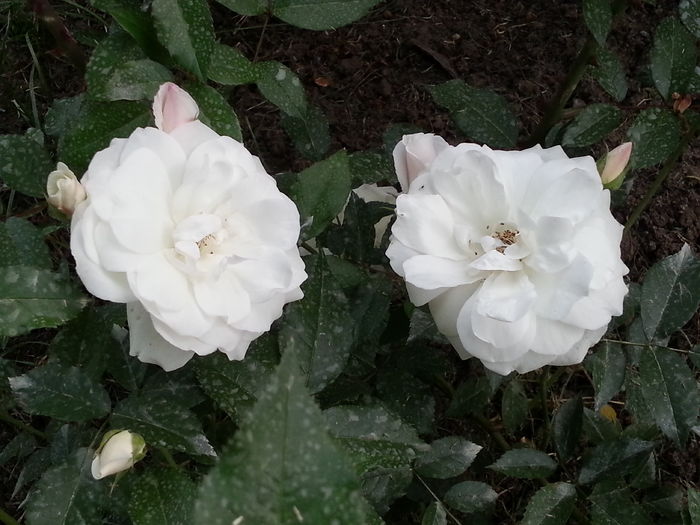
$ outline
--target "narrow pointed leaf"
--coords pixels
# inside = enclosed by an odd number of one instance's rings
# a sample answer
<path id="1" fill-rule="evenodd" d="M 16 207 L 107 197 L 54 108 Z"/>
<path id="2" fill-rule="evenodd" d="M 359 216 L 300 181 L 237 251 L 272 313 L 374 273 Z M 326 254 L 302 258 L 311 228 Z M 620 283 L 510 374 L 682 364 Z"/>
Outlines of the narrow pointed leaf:
<path id="1" fill-rule="evenodd" d="M 242 516 L 246 522 L 262 525 L 297 525 L 301 523 L 330 523 L 340 515 L 348 525 L 364 525 L 367 511 L 350 463 L 327 433 L 324 418 L 304 384 L 305 378 L 298 368 L 294 354 L 287 351 L 265 391 L 260 397 L 240 431 L 236 433 L 232 446 L 223 456 L 220 462 L 204 480 L 195 506 L 194 523 L 200 525 L 229 525 Z"/>
<path id="2" fill-rule="evenodd" d="M 664 20 L 659 24 L 655 32 L 654 43 L 651 53 L 651 72 L 654 83 L 659 92 L 665 99 L 669 99 L 674 92 L 685 94 L 696 64 L 696 44 L 694 39 L 678 19 L 672 17 Z"/>
<path id="3" fill-rule="evenodd" d="M 436 440 L 432 443 L 429 451 L 422 454 L 416 459 L 414 467 L 421 475 L 433 478 L 444 479 L 460 475 L 466 471 L 483 447 L 471 442 L 460 436 L 450 436 Z"/>
<path id="4" fill-rule="evenodd" d="M 550 456 L 543 452 L 531 449 L 514 449 L 506 452 L 493 464 L 488 468 L 505 475 L 519 478 L 530 479 L 544 478 L 554 473 L 557 467 L 556 463 Z"/>
<path id="5" fill-rule="evenodd" d="M 571 457 L 577 446 L 580 440 L 583 423 L 583 403 L 581 397 L 575 397 L 561 406 L 556 413 L 553 419 L 553 426 L 554 442 L 557 453 L 560 459 L 565 461 Z"/>
<path id="6" fill-rule="evenodd" d="M 622 115 L 621 111 L 613 106 L 605 104 L 591 104 L 581 111 L 567 127 L 562 139 L 562 146 L 581 147 L 585 147 L 600 141 L 615 129 L 622 122 Z"/>
<path id="7" fill-rule="evenodd" d="M 598 43 L 602 46 L 604 46 L 607 36 L 611 28 L 613 17 L 611 0 L 583 0 L 583 11 L 584 21 Z"/>
<path id="8" fill-rule="evenodd" d="M 626 363 L 626 357 L 620 345 L 613 343 L 604 342 L 597 346 L 595 351 L 587 357 L 584 363 L 586 367 L 593 376 L 593 383 L 595 394 L 595 402 L 594 409 L 597 411 L 619 393 L 624 383 Z"/>
<path id="9" fill-rule="evenodd" d="M 621 437 L 613 441 L 603 442 L 592 450 L 584 458 L 578 481 L 583 484 L 589 484 L 608 477 L 619 477 L 644 464 L 654 447 L 654 443 L 634 438 Z"/>
<path id="10" fill-rule="evenodd" d="M 625 71 L 621 62 L 617 55 L 602 47 L 598 49 L 596 56 L 597 62 L 597 67 L 592 70 L 592 76 L 597 80 L 601 87 L 617 101 L 621 101 L 626 97 L 628 89 L 628 84 Z"/>
<path id="11" fill-rule="evenodd" d="M 574 486 L 570 484 L 562 482 L 558 482 L 544 486 L 536 492 L 529 502 L 524 516 L 521 525 L 565 525 L 573 511 L 576 499 L 576 491 Z"/>

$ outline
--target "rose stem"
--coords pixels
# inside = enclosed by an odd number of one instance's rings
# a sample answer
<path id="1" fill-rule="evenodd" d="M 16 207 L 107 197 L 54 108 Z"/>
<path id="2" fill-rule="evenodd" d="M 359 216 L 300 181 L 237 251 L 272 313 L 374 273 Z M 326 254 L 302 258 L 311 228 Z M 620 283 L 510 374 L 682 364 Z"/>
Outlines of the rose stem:
<path id="1" fill-rule="evenodd" d="M 47 435 L 44 432 L 40 431 L 29 425 L 28 425 L 21 421 L 12 417 L 4 411 L 0 411 L 0 421 L 3 421 L 16 427 L 21 430 L 47 441 L 48 439 Z"/>
<path id="2" fill-rule="evenodd" d="M 6 525 L 19 525 L 19 522 L 16 520 L 4 510 L 5 509 L 0 508 L 0 521 Z"/>

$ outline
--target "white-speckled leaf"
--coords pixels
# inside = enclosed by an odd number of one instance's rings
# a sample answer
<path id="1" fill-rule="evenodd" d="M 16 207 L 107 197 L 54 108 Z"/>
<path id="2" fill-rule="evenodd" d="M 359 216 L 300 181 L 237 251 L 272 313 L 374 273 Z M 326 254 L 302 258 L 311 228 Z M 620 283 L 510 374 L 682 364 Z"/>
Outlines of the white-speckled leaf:
<path id="1" fill-rule="evenodd" d="M 690 80 L 694 72 L 697 57 L 695 40 L 677 18 L 670 17 L 662 21 L 658 26 L 655 33 L 654 42 L 650 55 L 651 62 L 650 67 L 655 86 L 663 97 L 668 100 L 674 92 L 685 94 Z"/>
<path id="2" fill-rule="evenodd" d="M 627 133 L 628 137 L 634 144 L 630 165 L 634 169 L 646 168 L 662 162 L 671 154 L 678 145 L 680 140 L 680 123 L 675 114 L 669 110 L 660 108 L 651 108 L 640 111 Z"/>
<path id="3" fill-rule="evenodd" d="M 429 90 L 435 102 L 449 110 L 460 131 L 473 140 L 478 142 L 482 142 L 494 148 L 511 148 L 515 146 L 518 134 L 518 128 L 516 119 L 503 97 L 489 90 L 475 88 L 468 85 L 461 80 L 452 80 L 443 84 L 431 86 Z"/>
<path id="4" fill-rule="evenodd" d="M 0 135 L 0 179 L 12 189 L 33 197 L 41 197 L 45 194 L 46 179 L 55 166 L 44 147 L 30 137 L 18 135 Z"/>
<path id="5" fill-rule="evenodd" d="M 197 487 L 184 471 L 173 469 L 152 469 L 140 476 L 130 487 L 130 498 L 128 504 L 128 512 L 134 525 L 190 525 L 192 521 L 192 513 Z"/>
<path id="6" fill-rule="evenodd" d="M 241 130 L 237 115 L 231 106 L 223 96 L 215 89 L 205 84 L 190 82 L 184 85 L 184 89 L 194 98 L 198 105 L 200 110 L 199 119 L 210 127 L 219 134 L 228 136 L 242 142 Z"/>
<path id="7" fill-rule="evenodd" d="M 325 156 L 330 144 L 329 124 L 327 118 L 317 106 L 308 103 L 305 111 L 299 116 L 283 115 L 281 122 L 282 126 L 292 140 L 297 150 L 306 158 L 313 161 L 321 160 Z"/>
<path id="8" fill-rule="evenodd" d="M 447 525 L 447 518 L 445 509 L 440 501 L 434 501 L 427 507 L 424 513 L 422 518 L 421 525 Z"/>
<path id="9" fill-rule="evenodd" d="M 183 69 L 194 74 L 200 81 L 205 81 L 211 56 L 215 43 L 213 24 L 207 0 L 152 0 L 151 9 L 158 38 L 174 59 Z"/>
<path id="10" fill-rule="evenodd" d="M 557 467 L 556 463 L 549 455 L 544 452 L 528 448 L 507 450 L 495 463 L 487 467 L 495 471 L 508 476 L 527 479 L 545 478 L 554 473 Z"/>
<path id="11" fill-rule="evenodd" d="M 237 13 L 248 16 L 252 16 L 261 14 L 265 12 L 269 4 L 269 0 L 216 0 L 221 4 L 234 11 Z"/>
<path id="12" fill-rule="evenodd" d="M 88 84 L 88 92 L 91 97 L 97 100 L 107 101 L 120 100 L 152 100 L 161 84 L 171 80 L 172 76 L 167 68 L 158 63 L 147 58 L 131 37 L 127 33 L 119 32 L 107 37 L 96 47 L 87 66 L 85 77 Z"/>
<path id="13" fill-rule="evenodd" d="M 336 525 L 362 525 L 366 523 L 367 507 L 360 493 L 359 484 L 349 461 L 328 434 L 323 416 L 305 386 L 305 376 L 299 370 L 295 356 L 292 352 L 286 352 L 276 372 L 234 438 L 233 445 L 222 457 L 221 461 L 203 481 L 195 508 L 194 521 L 195 525 L 229 525 L 233 523 L 263 525 L 298 525 L 302 523 Z"/>
<path id="14" fill-rule="evenodd" d="M 686 27 L 696 38 L 700 38 L 700 0 L 682 0 L 679 4 L 679 13 L 681 21 Z"/>
<path id="15" fill-rule="evenodd" d="M 604 138 L 616 128 L 620 123 L 622 119 L 622 114 L 620 110 L 613 106 L 606 104 L 591 104 L 582 110 L 567 127 L 562 138 L 562 146 L 583 147 L 596 143 Z"/>
<path id="16" fill-rule="evenodd" d="M 675 442 L 678 446 L 683 447 L 689 435 L 690 429 L 697 424 L 700 407 L 700 395 L 698 391 L 698 384 L 683 358 L 669 349 L 653 347 L 646 347 L 643 352 L 640 364 L 639 376 L 642 395 L 646 401 L 655 422 L 667 437 Z"/>
<path id="17" fill-rule="evenodd" d="M 454 509 L 467 514 L 479 514 L 491 512 L 498 498 L 498 494 L 488 485 L 484 483 L 476 481 L 464 481 L 454 485 L 445 493 L 444 500 L 445 504 Z"/>
<path id="18" fill-rule="evenodd" d="M 595 402 L 594 409 L 597 411 L 619 393 L 625 380 L 626 358 L 620 344 L 604 342 L 596 347 L 595 351 L 585 359 L 584 364 L 587 369 L 592 375 L 595 394 Z"/>
<path id="19" fill-rule="evenodd" d="M 605 46 L 605 41 L 611 28 L 613 17 L 611 0 L 583 0 L 583 11 L 584 21 L 596 40 L 601 46 Z"/>
<path id="20" fill-rule="evenodd" d="M 256 63 L 257 86 L 265 98 L 280 109 L 285 114 L 293 117 L 302 118 L 306 112 L 308 103 L 304 89 L 297 75 L 284 65 L 275 61 Z"/>
<path id="21" fill-rule="evenodd" d="M 589 498 L 592 524 L 601 525 L 650 525 L 654 523 L 646 513 L 641 505 L 633 500 L 631 492 L 627 487 L 618 486 L 619 482 L 610 481 L 597 484 Z"/>
<path id="22" fill-rule="evenodd" d="M 90 466 L 92 458 L 92 451 L 84 448 L 79 450 L 67 461 L 46 471 L 35 485 L 28 502 L 27 515 L 27 525 L 86 525 L 102 522 L 101 510 L 106 503 L 106 496 L 107 484 L 93 479 L 90 472 Z"/>
<path id="23" fill-rule="evenodd" d="M 592 70 L 592 76 L 597 80 L 601 87 L 617 101 L 621 101 L 625 98 L 628 89 L 628 85 L 624 68 L 619 58 L 612 52 L 602 47 L 596 52 L 597 67 Z"/>
<path id="24" fill-rule="evenodd" d="M 342 150 L 327 159 L 318 162 L 300 173 L 291 190 L 292 198 L 298 206 L 304 227 L 301 234 L 301 239 L 309 239 L 315 237 L 322 232 L 344 207 L 351 189 L 351 177 L 346 153 Z"/>
<path id="25" fill-rule="evenodd" d="M 233 418 L 237 420 L 255 403 L 260 392 L 265 389 L 279 361 L 279 353 L 275 339 L 271 334 L 266 334 L 252 343 L 243 361 L 231 361 L 224 355 L 218 352 L 196 360 L 196 375 L 200 385 L 207 395 L 211 398 L 227 413 Z"/>
<path id="26" fill-rule="evenodd" d="M 256 64 L 250 61 L 236 48 L 217 43 L 213 49 L 208 73 L 209 79 L 224 85 L 239 85 L 255 83 L 258 75 Z"/>
<path id="27" fill-rule="evenodd" d="M 152 119 L 150 104 L 132 101 L 123 101 L 105 102 L 87 101 L 81 105 L 79 117 L 70 126 L 59 142 L 59 158 L 71 168 L 78 176 L 84 172 L 95 153 L 107 147 L 112 139 L 126 137 L 138 127 L 146 126 Z"/>
<path id="28" fill-rule="evenodd" d="M 156 38 L 152 18 L 148 12 L 143 9 L 139 2 L 135 2 L 132 0 L 91 0 L 92 5 L 98 9 L 105 11 L 110 14 L 121 27 L 134 38 L 139 45 L 149 56 L 161 54 L 163 50 Z"/>
<path id="29" fill-rule="evenodd" d="M 98 381 L 94 379 L 81 369 L 64 365 L 57 361 L 53 361 L 30 371 L 25 375 L 9 378 L 10 385 L 15 396 L 26 411 L 32 414 L 47 416 L 68 421 L 84 421 L 105 416 L 110 410 L 110 400 L 108 394 Z"/>
<path id="30" fill-rule="evenodd" d="M 683 327 L 696 311 L 700 303 L 700 259 L 694 255 L 688 245 L 684 244 L 680 251 L 655 264 L 647 273 L 643 282 L 640 302 L 641 316 L 645 334 L 650 341 L 654 340 L 658 341 Z"/>
<path id="31" fill-rule="evenodd" d="M 189 409 L 166 398 L 159 399 L 143 398 L 137 395 L 132 395 L 120 403 L 114 410 L 111 417 L 111 428 L 127 428 L 134 432 L 141 434 L 149 445 L 167 448 L 195 455 L 216 456 L 215 452 L 202 430 L 201 423 Z"/>
<path id="32" fill-rule="evenodd" d="M 35 329 L 58 326 L 77 316 L 87 302 L 73 281 L 66 276 L 43 269 L 24 266 L 10 266 L 3 269 L 0 279 L 0 335 L 15 336 Z"/>
<path id="33" fill-rule="evenodd" d="M 313 30 L 323 30 L 334 29 L 350 23 L 364 16 L 373 7 L 382 0 L 273 0 L 272 5 L 272 13 L 284 21 L 296 26 Z"/>
<path id="34" fill-rule="evenodd" d="M 433 478 L 444 479 L 460 475 L 467 470 L 483 447 L 469 441 L 461 436 L 448 436 L 432 442 L 430 450 L 418 456 L 414 465 L 415 470 L 422 475 Z"/>
<path id="35" fill-rule="evenodd" d="M 354 338 L 355 323 L 349 309 L 348 301 L 329 268 L 322 254 L 306 260 L 309 277 L 302 287 L 304 298 L 290 305 L 285 315 L 280 333 L 280 348 L 285 352 L 294 351 L 298 357 L 302 371 L 308 376 L 307 384 L 310 390 L 315 393 L 320 391 L 340 374 L 347 363 Z"/>
<path id="36" fill-rule="evenodd" d="M 562 482 L 558 482 L 544 486 L 537 491 L 532 497 L 529 502 L 521 525 L 565 525 L 573 511 L 576 500 L 576 491 L 574 486 L 570 484 Z"/>
<path id="37" fill-rule="evenodd" d="M 10 217 L 0 225 L 0 267 L 19 265 L 48 269 L 52 268 L 52 263 L 48 248 L 39 229 L 26 219 Z"/>

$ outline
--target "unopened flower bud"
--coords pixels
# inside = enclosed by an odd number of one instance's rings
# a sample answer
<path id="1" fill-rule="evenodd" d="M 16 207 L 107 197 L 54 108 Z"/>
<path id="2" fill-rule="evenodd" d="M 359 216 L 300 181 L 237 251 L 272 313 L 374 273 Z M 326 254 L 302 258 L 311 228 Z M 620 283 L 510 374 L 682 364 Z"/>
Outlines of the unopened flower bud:
<path id="1" fill-rule="evenodd" d="M 76 206 L 86 198 L 86 194 L 85 190 L 72 171 L 63 163 L 60 162 L 57 165 L 56 170 L 50 173 L 47 180 L 47 200 L 49 204 L 53 206 L 66 215 L 72 215 Z"/>
<path id="2" fill-rule="evenodd" d="M 91 469 L 92 476 L 98 480 L 111 475 L 121 472 L 130 468 L 145 456 L 146 445 L 144 440 L 139 434 L 133 433 L 127 430 L 114 430 L 105 434 L 92 462 Z"/>
<path id="3" fill-rule="evenodd" d="M 613 149 L 601 161 L 599 167 L 602 182 L 605 187 L 609 189 L 615 189 L 619 188 L 626 173 L 633 146 L 632 142 L 626 142 Z"/>

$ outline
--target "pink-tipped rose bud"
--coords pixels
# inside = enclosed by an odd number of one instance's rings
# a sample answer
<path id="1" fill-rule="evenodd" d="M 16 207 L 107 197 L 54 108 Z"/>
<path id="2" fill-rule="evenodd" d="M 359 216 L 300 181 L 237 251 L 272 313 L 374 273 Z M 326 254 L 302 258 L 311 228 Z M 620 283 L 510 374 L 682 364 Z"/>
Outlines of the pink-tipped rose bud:
<path id="1" fill-rule="evenodd" d="M 633 145 L 632 142 L 627 142 L 618 146 L 608 153 L 604 159 L 604 163 L 600 172 L 602 183 L 607 187 L 615 186 L 612 189 L 619 187 L 623 179 L 617 180 L 624 175 L 631 155 Z M 616 184 L 612 184 L 614 180 Z"/>
<path id="2" fill-rule="evenodd" d="M 448 147 L 447 142 L 440 137 L 433 134 L 418 133 L 404 136 L 401 141 L 394 147 L 393 155 L 397 176 L 400 183 L 402 192 L 407 193 L 412 181 L 416 179 L 433 161 L 441 151 Z"/>
<path id="3" fill-rule="evenodd" d="M 48 203 L 56 208 L 64 214 L 70 216 L 73 214 L 76 206 L 86 198 L 86 194 L 85 190 L 72 171 L 63 162 L 58 162 L 56 170 L 50 173 L 47 180 L 47 199 Z"/>
<path id="4" fill-rule="evenodd" d="M 169 133 L 182 125 L 196 120 L 199 113 L 199 109 L 193 98 L 185 91 L 173 83 L 168 82 L 161 85 L 155 97 L 153 105 L 153 111 L 156 127 L 162 131 Z"/>

